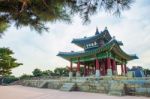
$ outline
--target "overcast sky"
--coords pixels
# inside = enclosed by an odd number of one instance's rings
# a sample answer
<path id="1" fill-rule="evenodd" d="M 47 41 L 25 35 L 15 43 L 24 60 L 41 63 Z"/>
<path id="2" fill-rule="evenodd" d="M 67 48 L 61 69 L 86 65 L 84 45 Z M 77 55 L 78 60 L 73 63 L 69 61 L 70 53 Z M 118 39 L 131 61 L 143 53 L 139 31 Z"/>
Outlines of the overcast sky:
<path id="1" fill-rule="evenodd" d="M 117 40 L 121 40 L 124 44 L 125 45 L 121 48 L 129 54 L 136 54 L 139 58 L 139 59 L 128 62 L 128 66 L 130 67 L 134 65 L 142 66 L 145 68 L 150 68 L 150 0 L 136 0 L 136 1 L 131 8 L 131 9 L 126 11 L 122 13 L 121 17 L 118 17 L 102 12 L 98 14 L 91 17 L 91 23 L 87 25 L 83 25 L 81 19 L 77 16 L 76 15 L 73 19 L 73 23 L 71 24 L 67 24 L 62 22 L 58 22 L 51 24 L 50 22 L 48 25 L 50 29 L 48 33 L 46 32 L 45 32 L 41 35 L 40 35 L 34 31 L 31 30 L 27 27 L 22 28 L 17 30 L 14 26 L 13 28 L 13 26 L 6 31 L 5 34 L 1 40 L 0 38 L 0 47 L 8 47 L 13 50 L 15 54 L 13 56 L 18 59 L 18 62 L 23 62 L 21 63 L 25 64 L 17 68 L 13 69 L 13 74 L 17 76 L 18 76 L 24 73 L 29 74 L 33 73 L 32 72 L 35 68 L 39 68 L 43 70 L 49 69 L 53 70 L 56 67 L 63 67 L 69 65 L 69 62 L 57 56 L 55 55 L 57 55 L 59 51 L 72 51 L 70 50 L 78 51 L 82 50 L 77 46 L 73 44 L 71 44 L 72 39 L 75 38 L 81 38 L 85 36 L 91 36 L 95 34 L 96 28 L 97 26 L 101 32 L 107 26 L 108 29 L 111 35 L 116 37 Z"/>

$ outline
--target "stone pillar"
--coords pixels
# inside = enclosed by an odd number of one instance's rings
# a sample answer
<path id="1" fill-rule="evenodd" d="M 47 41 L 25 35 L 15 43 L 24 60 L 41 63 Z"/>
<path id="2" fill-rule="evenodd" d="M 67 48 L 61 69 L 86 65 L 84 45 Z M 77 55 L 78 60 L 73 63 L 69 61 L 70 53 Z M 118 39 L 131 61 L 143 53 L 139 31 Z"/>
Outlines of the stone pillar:
<path id="1" fill-rule="evenodd" d="M 72 67 L 72 60 L 70 60 L 70 66 L 69 77 L 71 78 L 73 76 Z"/>
<path id="2" fill-rule="evenodd" d="M 124 75 L 124 66 L 125 65 L 121 64 L 121 75 Z"/>
<path id="3" fill-rule="evenodd" d="M 107 74 L 108 76 L 112 76 L 112 72 L 111 65 L 111 59 L 109 58 L 105 59 L 107 60 Z"/>
<path id="4" fill-rule="evenodd" d="M 96 71 L 95 75 L 96 77 L 100 77 L 100 66 L 99 61 L 96 57 Z"/>
<path id="5" fill-rule="evenodd" d="M 78 57 L 77 69 L 76 76 L 76 77 L 80 77 L 80 61 Z"/>

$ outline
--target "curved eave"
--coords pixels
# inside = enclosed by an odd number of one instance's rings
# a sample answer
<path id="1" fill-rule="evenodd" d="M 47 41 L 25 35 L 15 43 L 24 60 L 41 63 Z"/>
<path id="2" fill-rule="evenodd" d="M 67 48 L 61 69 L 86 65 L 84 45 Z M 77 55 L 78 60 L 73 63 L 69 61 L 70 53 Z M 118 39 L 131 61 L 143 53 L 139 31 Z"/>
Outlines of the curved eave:
<path id="1" fill-rule="evenodd" d="M 139 59 L 138 58 L 137 56 L 132 54 L 128 54 L 121 49 L 120 46 L 119 47 L 116 43 L 113 48 L 111 50 L 117 54 L 119 56 L 128 61 L 135 59 Z"/>
<path id="2" fill-rule="evenodd" d="M 99 52 L 102 52 L 109 49 L 109 46 L 106 46 L 102 48 L 99 48 L 89 51 L 75 52 L 58 52 L 60 53 L 56 56 L 59 56 L 65 59 L 70 60 L 72 58 L 82 57 L 91 55 L 95 54 Z"/>
<path id="3" fill-rule="evenodd" d="M 81 57 L 82 55 L 82 57 L 90 55 L 95 54 L 99 52 L 102 52 L 110 49 L 111 48 L 110 44 L 112 43 L 110 42 L 108 43 L 104 46 L 103 47 L 90 50 L 86 51 L 76 52 L 59 52 L 57 56 L 59 56 L 65 59 L 70 60 L 72 58 L 77 57 Z"/>
<path id="4" fill-rule="evenodd" d="M 56 55 L 59 56 L 67 60 L 69 60 L 73 57 L 78 56 L 76 55 L 80 52 L 60 52 Z"/>
<path id="5" fill-rule="evenodd" d="M 74 52 L 59 52 L 57 56 L 59 56 L 65 59 L 70 60 L 72 58 L 78 57 L 82 57 L 90 55 L 96 54 L 100 52 L 108 51 L 112 51 L 117 55 L 122 58 L 128 61 L 130 60 L 137 59 L 139 58 L 135 55 L 130 55 L 126 53 L 121 49 L 119 45 L 115 39 L 114 39 L 109 42 L 104 46 L 100 48 L 95 49 L 88 51 Z"/>
<path id="6" fill-rule="evenodd" d="M 117 41 L 117 42 L 120 46 L 124 46 L 123 45 L 122 41 Z"/>

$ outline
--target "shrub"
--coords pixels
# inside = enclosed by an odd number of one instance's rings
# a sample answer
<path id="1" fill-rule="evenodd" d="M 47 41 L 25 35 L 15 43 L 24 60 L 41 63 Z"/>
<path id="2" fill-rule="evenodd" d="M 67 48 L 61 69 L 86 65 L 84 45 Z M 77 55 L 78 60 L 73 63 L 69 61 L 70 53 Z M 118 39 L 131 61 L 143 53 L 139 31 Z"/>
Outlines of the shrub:
<path id="1" fill-rule="evenodd" d="M 19 80 L 19 79 L 13 76 L 3 76 L 5 77 L 1 77 L 0 81 L 1 83 L 0 84 L 9 84 L 14 82 L 15 81 Z"/>

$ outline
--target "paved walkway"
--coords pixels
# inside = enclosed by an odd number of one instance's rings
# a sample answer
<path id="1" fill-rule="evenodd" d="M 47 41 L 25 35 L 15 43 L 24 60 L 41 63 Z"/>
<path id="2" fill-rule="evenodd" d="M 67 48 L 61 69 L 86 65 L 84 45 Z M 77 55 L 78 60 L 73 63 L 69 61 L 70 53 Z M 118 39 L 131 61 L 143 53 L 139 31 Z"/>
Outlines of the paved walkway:
<path id="1" fill-rule="evenodd" d="M 16 85 L 12 86 L 0 86 L 0 99 L 150 99 L 150 98 L 146 97 L 141 97 L 137 96 L 139 97 L 133 96 L 125 96 L 121 97 L 115 96 L 111 96 L 104 94 L 94 93 L 78 92 L 64 92 L 57 90 L 47 89 L 43 89 L 37 88 L 27 87 Z"/>

